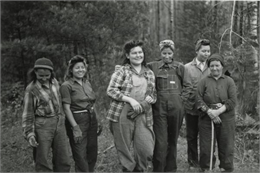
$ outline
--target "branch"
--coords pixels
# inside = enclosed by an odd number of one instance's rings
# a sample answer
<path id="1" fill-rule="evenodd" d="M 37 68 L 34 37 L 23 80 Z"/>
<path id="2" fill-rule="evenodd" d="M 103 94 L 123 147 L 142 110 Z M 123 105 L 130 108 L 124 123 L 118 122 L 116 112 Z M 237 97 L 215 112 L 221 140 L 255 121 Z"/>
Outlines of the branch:
<path id="1" fill-rule="evenodd" d="M 226 32 L 230 29 L 232 28 L 227 28 L 222 35 L 221 38 L 219 45 L 219 53 L 220 53 L 222 42 L 224 36 Z"/>

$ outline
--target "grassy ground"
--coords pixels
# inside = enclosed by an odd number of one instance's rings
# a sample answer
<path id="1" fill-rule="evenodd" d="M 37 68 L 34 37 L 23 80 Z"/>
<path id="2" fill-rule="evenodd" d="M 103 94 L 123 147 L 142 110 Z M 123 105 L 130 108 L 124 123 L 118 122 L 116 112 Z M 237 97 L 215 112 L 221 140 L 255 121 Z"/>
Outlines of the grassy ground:
<path id="1" fill-rule="evenodd" d="M 33 172 L 34 170 L 32 158 L 32 148 L 29 147 L 26 141 L 22 138 L 21 120 L 12 123 L 12 125 L 7 125 L 2 123 L 1 138 L 1 172 Z M 121 172 L 121 168 L 119 164 L 115 147 L 113 145 L 113 138 L 111 134 L 108 129 L 108 123 L 106 122 L 102 133 L 98 139 L 99 144 L 98 155 L 98 160 L 96 166 L 96 172 Z M 196 172 L 199 170 L 194 170 L 192 171 L 188 170 L 187 158 L 186 149 L 187 146 L 185 136 L 185 131 L 183 126 L 178 143 L 178 172 Z M 242 163 L 238 153 L 236 153 L 235 158 L 235 172 L 259 172 L 259 163 L 244 159 Z M 71 159 L 72 167 L 70 172 L 74 172 L 73 160 Z M 217 172 L 220 170 L 217 168 L 212 172 Z M 217 162 L 216 168 L 218 164 Z"/>

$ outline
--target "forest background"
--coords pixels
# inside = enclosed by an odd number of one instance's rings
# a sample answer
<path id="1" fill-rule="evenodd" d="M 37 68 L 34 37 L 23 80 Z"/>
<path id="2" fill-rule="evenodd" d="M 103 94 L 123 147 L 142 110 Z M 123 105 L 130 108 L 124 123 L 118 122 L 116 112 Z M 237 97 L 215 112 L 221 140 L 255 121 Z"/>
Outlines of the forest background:
<path id="1" fill-rule="evenodd" d="M 33 65 L 36 59 L 43 57 L 51 59 L 54 63 L 56 78 L 62 83 L 65 72 L 69 59 L 77 54 L 83 55 L 89 63 L 89 78 L 98 97 L 97 103 L 100 110 L 104 128 L 103 132 L 99 139 L 99 158 L 96 169 L 97 172 L 118 172 L 120 169 L 112 137 L 108 130 L 108 124 L 105 117 L 110 101 L 106 94 L 106 89 L 115 66 L 121 63 L 122 49 L 124 43 L 131 39 L 139 39 L 145 41 L 145 55 L 148 62 L 159 59 L 159 42 L 164 39 L 171 39 L 175 42 L 176 48 L 175 59 L 185 64 L 195 58 L 194 43 L 198 38 L 206 38 L 210 40 L 212 53 L 219 52 L 225 57 L 226 70 L 235 81 L 238 89 L 238 105 L 236 109 L 236 147 L 235 159 L 236 171 L 250 172 L 259 171 L 259 74 L 260 12 L 260 1 L 216 1 L 212 0 L 196 1 L 161 0 L 123 1 L 114 0 L 106 1 L 64 1 L 1 1 L 1 172 L 28 172 L 33 171 L 32 151 L 22 136 L 21 119 L 23 96 L 27 81 L 27 72 Z M 185 134 L 185 123 L 184 123 L 178 145 L 180 172 L 187 172 Z"/>

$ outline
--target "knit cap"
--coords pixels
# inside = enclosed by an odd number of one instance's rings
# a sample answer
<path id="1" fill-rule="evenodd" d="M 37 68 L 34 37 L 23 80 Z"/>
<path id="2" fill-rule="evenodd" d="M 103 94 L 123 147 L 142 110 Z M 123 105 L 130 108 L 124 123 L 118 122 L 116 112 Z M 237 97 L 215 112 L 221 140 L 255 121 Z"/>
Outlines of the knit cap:
<path id="1" fill-rule="evenodd" d="M 215 53 L 216 54 L 212 54 L 209 58 L 207 62 L 208 68 L 210 66 L 210 62 L 215 61 L 220 61 L 221 64 L 224 68 L 224 61 L 223 57 L 219 54 Z"/>
<path id="2" fill-rule="evenodd" d="M 34 69 L 39 68 L 44 68 L 49 69 L 53 71 L 53 62 L 52 64 L 51 60 L 48 59 L 44 57 L 43 58 L 37 59 L 34 65 Z"/>

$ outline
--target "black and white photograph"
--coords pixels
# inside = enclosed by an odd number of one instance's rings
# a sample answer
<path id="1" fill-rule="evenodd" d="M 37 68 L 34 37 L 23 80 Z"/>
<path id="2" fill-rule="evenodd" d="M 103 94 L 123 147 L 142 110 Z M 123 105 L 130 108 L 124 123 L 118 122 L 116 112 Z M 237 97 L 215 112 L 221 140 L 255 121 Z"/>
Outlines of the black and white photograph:
<path id="1" fill-rule="evenodd" d="M 260 91 L 260 0 L 73 0 L 0 0 L 1 14 L 1 54 L 0 58 L 1 70 L 1 163 L 0 172 L 178 172 L 182 173 L 203 172 L 211 173 L 230 172 L 256 173 L 260 171 Z"/>

